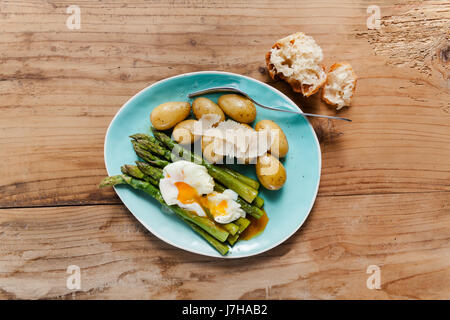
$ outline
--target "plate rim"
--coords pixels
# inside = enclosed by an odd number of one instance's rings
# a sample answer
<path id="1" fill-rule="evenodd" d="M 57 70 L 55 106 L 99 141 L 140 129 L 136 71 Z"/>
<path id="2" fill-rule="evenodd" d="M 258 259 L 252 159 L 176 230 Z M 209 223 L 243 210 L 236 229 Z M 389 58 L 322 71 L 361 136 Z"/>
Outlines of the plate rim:
<path id="1" fill-rule="evenodd" d="M 209 254 L 193 249 L 180 246 L 162 236 L 151 227 L 140 219 L 128 208 L 115 186 L 114 189 L 117 195 L 120 199 L 122 203 L 134 217 L 137 220 L 148 230 L 159 239 L 179 249 L 204 256 L 223 259 L 237 259 L 246 258 L 264 253 L 278 246 L 287 240 L 297 232 L 303 225 L 309 216 L 316 201 L 321 179 L 322 167 L 322 156 L 320 143 L 313 127 L 306 116 L 301 116 L 304 117 L 312 132 L 318 149 L 319 170 L 317 186 L 312 199 L 307 213 L 302 221 L 298 225 L 298 227 L 285 237 L 267 248 L 257 252 L 240 256 L 224 255 L 226 256 Z M 140 90 L 123 104 L 115 114 L 108 126 L 104 140 L 104 161 L 106 170 L 109 176 L 110 174 L 107 163 L 106 146 L 110 130 L 112 125 L 121 112 L 139 95 L 145 91 L 157 85 L 174 79 L 193 75 L 204 74 L 228 75 L 241 77 L 251 81 L 257 82 L 285 98 L 303 112 L 299 106 L 286 95 L 277 89 L 257 79 L 247 76 L 235 73 L 223 71 L 197 71 L 193 72 L 184 73 L 159 80 Z"/>

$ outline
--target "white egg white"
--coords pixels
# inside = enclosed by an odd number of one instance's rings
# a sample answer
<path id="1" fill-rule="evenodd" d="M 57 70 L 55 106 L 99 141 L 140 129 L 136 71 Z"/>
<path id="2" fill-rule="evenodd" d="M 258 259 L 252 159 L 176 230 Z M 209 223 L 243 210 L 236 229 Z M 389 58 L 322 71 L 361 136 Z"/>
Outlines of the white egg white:
<path id="1" fill-rule="evenodd" d="M 241 217 L 245 217 L 245 211 L 241 208 L 240 204 L 236 202 L 238 197 L 237 193 L 230 189 L 226 189 L 223 193 L 213 192 L 207 196 L 208 201 L 214 206 L 218 207 L 222 201 L 226 201 L 226 207 L 224 211 L 217 215 L 214 215 L 214 220 L 219 223 L 224 224 L 229 223 L 236 220 Z"/>
<path id="2" fill-rule="evenodd" d="M 168 165 L 163 169 L 164 178 L 160 180 L 160 190 L 163 198 L 168 205 L 177 205 L 189 211 L 193 211 L 200 216 L 206 216 L 206 215 L 200 204 L 194 202 L 186 204 L 181 202 L 177 199 L 178 195 L 178 189 L 175 184 L 177 182 L 183 182 L 194 188 L 200 196 L 213 192 L 214 188 L 214 182 L 212 177 L 208 173 L 205 167 L 185 160 L 181 160 Z"/>

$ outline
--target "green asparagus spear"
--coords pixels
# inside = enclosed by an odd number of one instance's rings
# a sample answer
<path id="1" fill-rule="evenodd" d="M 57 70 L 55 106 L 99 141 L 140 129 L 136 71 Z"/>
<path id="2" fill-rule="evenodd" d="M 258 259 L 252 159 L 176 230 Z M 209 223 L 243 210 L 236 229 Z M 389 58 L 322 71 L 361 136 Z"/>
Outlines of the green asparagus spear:
<path id="1" fill-rule="evenodd" d="M 236 201 L 240 204 L 242 209 L 248 214 L 258 219 L 263 215 L 263 211 L 261 209 L 254 205 L 250 204 L 244 200 L 240 197 L 239 196 L 237 200 Z M 215 190 L 218 192 L 222 193 L 226 188 L 220 184 L 216 182 L 215 185 Z"/>
<path id="2" fill-rule="evenodd" d="M 264 199 L 258 196 L 253 200 L 252 204 L 257 207 L 260 208 L 262 208 L 264 204 Z"/>
<path id="3" fill-rule="evenodd" d="M 235 221 L 235 224 L 239 226 L 239 232 L 234 235 L 230 235 L 227 240 L 228 243 L 233 246 L 238 240 L 238 239 L 240 235 L 250 224 L 250 220 L 243 218 L 239 218 L 239 219 Z"/>
<path id="4" fill-rule="evenodd" d="M 238 179 L 257 190 L 258 190 L 260 185 L 259 182 L 240 173 L 229 168 L 222 166 L 224 167 L 219 167 L 222 169 L 233 176 Z M 262 199 L 262 198 L 258 196 L 253 200 L 252 204 L 259 208 L 262 208 L 264 204 L 264 199 Z"/>
<path id="5" fill-rule="evenodd" d="M 251 221 L 245 218 L 242 218 L 242 217 L 238 219 L 234 222 L 239 228 L 239 232 L 238 230 L 239 235 L 241 233 L 250 225 Z"/>
<path id="6" fill-rule="evenodd" d="M 150 152 L 141 148 L 136 141 L 132 141 L 133 146 L 136 153 L 139 157 L 150 164 L 160 167 L 164 167 L 169 164 L 169 162 L 165 160 L 163 160 L 155 156 Z"/>
<path id="7" fill-rule="evenodd" d="M 258 190 L 260 186 L 259 182 L 240 173 L 224 166 L 220 167 L 222 169 L 226 172 L 232 175 L 236 178 L 238 179 L 257 190 Z M 252 204 L 258 207 L 258 208 L 262 208 L 264 204 L 264 200 L 260 197 L 258 196 L 253 200 Z"/>
<path id="8" fill-rule="evenodd" d="M 233 176 L 244 183 L 257 190 L 259 189 L 260 185 L 261 184 L 257 181 L 240 173 L 229 168 L 224 166 L 219 167 L 226 172 Z"/>
<path id="9" fill-rule="evenodd" d="M 121 167 L 121 169 L 122 173 L 134 177 L 134 178 L 143 180 L 152 183 L 153 185 L 157 185 L 159 184 L 159 180 L 157 180 L 148 175 L 144 174 L 137 166 L 129 165 L 125 165 Z"/>
<path id="10" fill-rule="evenodd" d="M 228 243 L 232 246 L 236 243 L 240 235 L 239 234 L 238 232 L 237 234 L 236 234 L 233 236 L 230 235 L 227 240 Z"/>
<path id="11" fill-rule="evenodd" d="M 221 170 L 214 166 L 210 165 L 206 165 L 208 172 L 212 177 L 220 182 L 228 188 L 234 191 L 245 200 L 250 203 L 257 197 L 258 191 L 254 189 L 243 183 L 227 173 Z"/>
<path id="12" fill-rule="evenodd" d="M 152 166 L 144 162 L 138 161 L 136 161 L 137 166 L 141 172 L 143 172 L 145 175 L 150 177 L 159 182 L 160 179 L 164 178 L 164 176 L 162 170 L 158 168 Z"/>
<path id="13" fill-rule="evenodd" d="M 185 159 L 196 163 L 205 165 L 208 162 L 204 161 L 203 157 L 187 150 L 172 140 L 168 136 L 152 127 L 152 131 L 155 137 L 160 141 L 174 154 L 184 158 Z"/>
<path id="14" fill-rule="evenodd" d="M 160 148 L 166 149 L 166 146 L 165 148 L 164 144 L 154 137 L 147 134 L 139 133 L 131 136 L 129 137 L 131 138 L 138 142 L 138 141 L 143 142 L 141 141 L 145 141 L 152 144 L 153 145 L 155 145 Z M 164 155 L 161 150 L 155 151 L 157 155 L 158 154 L 164 157 Z M 154 146 L 151 147 L 154 148 Z M 158 153 L 162 152 L 161 153 L 161 154 Z"/>
<path id="15" fill-rule="evenodd" d="M 250 203 L 257 197 L 258 191 L 239 180 L 228 173 L 224 171 L 220 168 L 209 163 L 204 161 L 202 157 L 185 149 L 171 140 L 167 135 L 152 128 L 155 137 L 159 140 L 168 148 L 173 152 L 178 155 L 183 155 L 184 158 L 189 157 L 195 162 L 203 165 L 207 168 L 209 173 L 212 177 L 220 182 L 228 188 L 232 189 L 245 200 Z"/>
<path id="16" fill-rule="evenodd" d="M 120 184 L 127 184 L 131 186 L 135 189 L 142 190 L 150 195 L 163 205 L 170 209 L 173 212 L 183 218 L 195 224 L 207 232 L 221 242 L 225 241 L 229 235 L 227 231 L 218 226 L 212 221 L 207 218 L 198 216 L 175 205 L 170 206 L 166 205 L 159 190 L 151 184 L 147 182 L 132 178 L 132 177 L 123 174 L 105 178 L 99 185 L 100 188 L 108 186 L 112 186 Z"/>
<path id="17" fill-rule="evenodd" d="M 191 228 L 199 234 L 209 243 L 221 254 L 224 255 L 228 254 L 229 248 L 226 244 L 220 242 L 215 238 L 206 232 L 201 228 L 187 220 L 183 219 Z"/>
<path id="18" fill-rule="evenodd" d="M 151 142 L 147 140 L 136 140 L 135 142 L 137 143 L 139 147 L 152 153 L 162 157 L 169 161 L 172 161 L 172 155 L 170 151 L 163 147 L 153 142 Z"/>
<path id="19" fill-rule="evenodd" d="M 223 224 L 219 224 L 220 226 L 232 235 L 235 235 L 239 230 L 239 226 L 238 226 L 232 222 L 231 223 Z M 203 208 L 206 214 L 210 220 L 215 222 L 214 217 L 210 212 L 208 208 Z"/>
<path id="20" fill-rule="evenodd" d="M 232 222 L 228 223 L 219 225 L 224 229 L 231 235 L 235 235 L 239 230 L 239 226 Z"/>
<path id="21" fill-rule="evenodd" d="M 137 133 L 137 134 L 132 135 L 129 137 L 137 141 L 138 140 L 146 140 L 150 142 L 155 143 L 161 146 L 163 145 L 154 137 L 146 134 L 141 133 Z"/>

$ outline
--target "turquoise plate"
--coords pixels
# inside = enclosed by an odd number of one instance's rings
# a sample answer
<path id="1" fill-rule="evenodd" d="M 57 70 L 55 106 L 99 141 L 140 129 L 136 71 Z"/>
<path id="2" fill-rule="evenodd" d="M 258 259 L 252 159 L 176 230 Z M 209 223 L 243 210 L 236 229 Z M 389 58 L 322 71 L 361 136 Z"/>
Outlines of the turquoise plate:
<path id="1" fill-rule="evenodd" d="M 303 116 L 267 110 L 257 107 L 257 117 L 255 122 L 264 119 L 273 120 L 281 126 L 287 137 L 290 147 L 286 158 L 282 161 L 287 171 L 287 182 L 280 191 L 268 191 L 261 188 L 260 196 L 265 199 L 265 209 L 270 220 L 264 232 L 250 240 L 237 242 L 225 258 L 237 258 L 255 255 L 266 251 L 282 243 L 298 230 L 307 217 L 314 203 L 318 191 L 321 168 L 321 155 L 319 143 L 312 126 Z M 217 86 L 236 87 L 247 93 L 257 101 L 268 106 L 281 106 L 291 109 L 298 110 L 297 106 L 287 96 L 266 84 L 251 78 L 236 74 L 212 71 L 183 74 L 157 82 L 141 91 L 129 100 L 118 112 L 112 121 L 106 134 L 104 154 L 108 175 L 120 174 L 120 167 L 124 164 L 133 164 L 137 159 L 129 139 L 130 134 L 150 131 L 149 113 L 159 104 L 170 101 L 190 101 L 187 96 L 190 92 Z M 148 195 L 125 186 L 117 186 L 115 190 L 122 201 L 131 212 L 146 228 L 163 241 L 182 249 L 207 256 L 223 257 L 202 238 L 194 232 L 176 216 L 161 209 L 160 205 Z M 250 176 L 255 177 L 254 166 L 239 165 L 237 169 Z M 216 102 L 219 94 L 211 94 L 205 96 Z"/>

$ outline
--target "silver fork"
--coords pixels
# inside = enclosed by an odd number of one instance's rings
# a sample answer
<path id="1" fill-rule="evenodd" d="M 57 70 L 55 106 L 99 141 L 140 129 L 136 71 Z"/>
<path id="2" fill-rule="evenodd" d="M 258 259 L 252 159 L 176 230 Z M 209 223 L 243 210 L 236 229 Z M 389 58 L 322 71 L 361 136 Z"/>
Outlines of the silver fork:
<path id="1" fill-rule="evenodd" d="M 347 118 L 332 116 L 322 115 L 307 113 L 300 111 L 286 109 L 282 109 L 273 107 L 266 106 L 259 103 L 253 99 L 246 93 L 236 88 L 232 87 L 214 87 L 212 88 L 206 89 L 195 92 L 188 95 L 189 99 L 201 95 L 216 92 L 233 92 L 244 96 L 250 100 L 255 104 L 263 108 L 275 111 L 279 111 L 284 112 L 298 114 L 305 116 L 314 117 L 318 117 L 338 120 L 342 120 L 350 122 L 353 120 Z"/>

